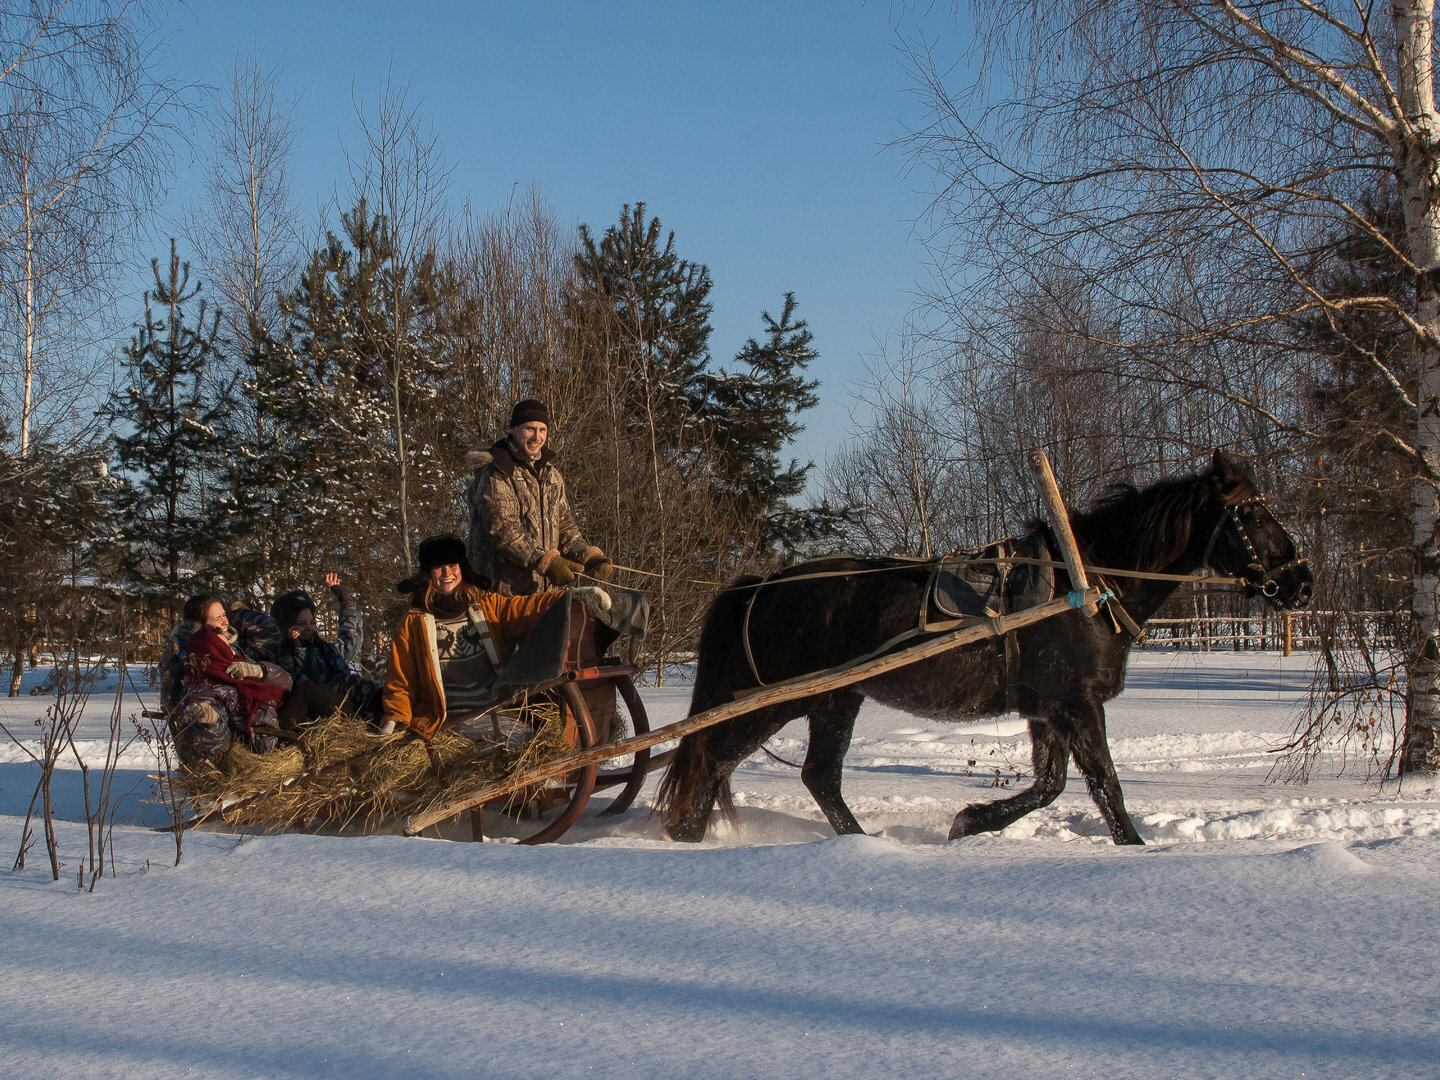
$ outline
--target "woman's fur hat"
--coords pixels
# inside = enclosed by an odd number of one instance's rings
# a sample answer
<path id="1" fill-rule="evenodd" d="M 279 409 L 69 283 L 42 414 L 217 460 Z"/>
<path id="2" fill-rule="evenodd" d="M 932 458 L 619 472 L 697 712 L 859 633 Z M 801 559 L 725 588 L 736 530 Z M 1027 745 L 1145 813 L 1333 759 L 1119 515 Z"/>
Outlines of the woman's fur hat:
<path id="1" fill-rule="evenodd" d="M 413 576 L 396 583 L 397 592 L 408 595 L 422 591 L 428 582 L 430 571 L 437 567 L 456 563 L 461 567 L 462 580 L 484 589 L 489 589 L 489 581 L 472 569 L 468 561 L 465 543 L 452 533 L 428 538 L 420 543 L 417 550 L 417 571 Z"/>

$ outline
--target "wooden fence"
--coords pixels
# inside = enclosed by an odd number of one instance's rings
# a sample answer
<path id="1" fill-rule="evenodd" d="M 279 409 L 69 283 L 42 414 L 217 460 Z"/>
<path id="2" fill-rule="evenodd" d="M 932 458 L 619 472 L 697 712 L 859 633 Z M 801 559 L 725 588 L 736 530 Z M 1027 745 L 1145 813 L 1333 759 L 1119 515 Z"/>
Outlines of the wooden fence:
<path id="1" fill-rule="evenodd" d="M 1200 616 L 1181 618 L 1157 618 L 1149 621 L 1136 647 L 1187 649 L 1206 651 L 1278 651 L 1288 655 L 1291 651 L 1316 648 L 1328 636 L 1338 648 L 1352 647 L 1362 641 L 1371 648 L 1391 648 L 1400 640 L 1407 614 L 1403 612 L 1371 611 L 1356 612 L 1305 610 L 1296 612 L 1268 612 L 1245 615 Z"/>

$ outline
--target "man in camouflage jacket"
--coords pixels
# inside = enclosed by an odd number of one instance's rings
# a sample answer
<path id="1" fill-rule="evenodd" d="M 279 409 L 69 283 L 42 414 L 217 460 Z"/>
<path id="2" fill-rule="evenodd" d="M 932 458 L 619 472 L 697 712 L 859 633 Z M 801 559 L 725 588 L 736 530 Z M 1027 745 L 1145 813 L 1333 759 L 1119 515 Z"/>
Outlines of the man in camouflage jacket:
<path id="1" fill-rule="evenodd" d="M 567 585 L 581 572 L 596 580 L 607 580 L 614 567 L 599 548 L 587 543 L 574 520 L 553 451 L 546 447 L 550 421 L 548 409 L 537 399 L 525 399 L 514 406 L 507 435 L 488 449 L 469 452 L 465 462 L 476 471 L 467 493 L 470 510 L 467 556 L 472 569 L 489 580 L 491 589 L 504 595 L 524 595 Z"/>

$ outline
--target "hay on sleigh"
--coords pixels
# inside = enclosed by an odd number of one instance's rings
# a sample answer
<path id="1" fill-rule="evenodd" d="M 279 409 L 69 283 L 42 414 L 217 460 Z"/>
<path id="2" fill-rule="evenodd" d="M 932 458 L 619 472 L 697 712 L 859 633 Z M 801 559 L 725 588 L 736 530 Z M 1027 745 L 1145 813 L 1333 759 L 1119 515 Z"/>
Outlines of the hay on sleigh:
<path id="1" fill-rule="evenodd" d="M 490 732 L 477 736 L 442 729 L 428 745 L 407 732 L 381 734 L 360 717 L 339 713 L 304 730 L 295 742 L 282 742 L 270 752 L 258 754 L 235 742 L 216 764 L 202 761 L 177 770 L 175 779 L 196 815 L 267 832 L 323 826 L 341 828 L 355 824 L 368 831 L 400 816 L 409 816 L 525 769 L 556 758 L 571 749 L 560 708 L 544 700 L 495 712 Z M 545 794 L 543 784 L 514 795 L 507 807 L 523 806 Z"/>

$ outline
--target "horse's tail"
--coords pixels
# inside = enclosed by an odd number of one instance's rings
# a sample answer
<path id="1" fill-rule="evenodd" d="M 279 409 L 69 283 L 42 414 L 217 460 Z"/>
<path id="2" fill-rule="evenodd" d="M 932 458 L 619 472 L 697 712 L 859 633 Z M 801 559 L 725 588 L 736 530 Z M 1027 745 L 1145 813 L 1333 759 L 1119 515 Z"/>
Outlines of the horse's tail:
<path id="1" fill-rule="evenodd" d="M 693 715 L 731 698 L 737 685 L 732 674 L 733 651 L 742 634 L 741 624 L 752 587 L 764 579 L 756 576 L 744 576 L 716 598 L 706 616 L 700 636 L 695 681 L 688 715 Z M 682 736 L 659 786 L 653 811 L 663 815 L 672 834 L 676 834 L 704 785 L 713 778 L 714 762 L 709 750 L 709 729 Z M 733 822 L 736 816 L 728 774 L 721 780 L 715 802 L 724 817 Z"/>

